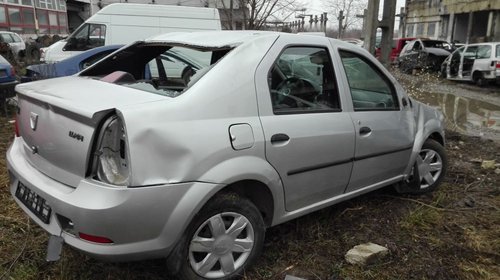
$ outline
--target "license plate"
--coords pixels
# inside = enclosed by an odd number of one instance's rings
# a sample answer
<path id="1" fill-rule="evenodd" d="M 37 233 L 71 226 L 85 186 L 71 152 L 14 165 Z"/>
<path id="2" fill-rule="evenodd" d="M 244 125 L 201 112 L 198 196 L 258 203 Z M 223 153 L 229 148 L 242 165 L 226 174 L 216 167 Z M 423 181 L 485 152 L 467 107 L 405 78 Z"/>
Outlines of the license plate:
<path id="1" fill-rule="evenodd" d="M 51 212 L 51 209 L 44 199 L 20 182 L 19 183 L 15 195 L 27 208 L 45 223 L 49 224 Z"/>

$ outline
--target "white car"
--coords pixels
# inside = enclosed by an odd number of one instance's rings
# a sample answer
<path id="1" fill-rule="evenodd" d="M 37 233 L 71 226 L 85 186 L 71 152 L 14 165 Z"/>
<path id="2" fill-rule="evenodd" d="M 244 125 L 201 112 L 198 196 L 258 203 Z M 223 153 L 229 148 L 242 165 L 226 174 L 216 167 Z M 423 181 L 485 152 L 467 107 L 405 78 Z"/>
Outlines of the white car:
<path id="1" fill-rule="evenodd" d="M 452 53 L 446 60 L 443 69 L 446 69 L 446 78 L 450 80 L 471 81 L 481 86 L 500 79 L 500 42 L 492 42 L 488 43 L 484 43 L 470 44 L 459 48 Z"/>
<path id="2" fill-rule="evenodd" d="M 22 56 L 26 48 L 26 45 L 24 41 L 17 33 L 5 31 L 0 31 L 0 42 L 7 43 L 11 49 L 13 54 L 17 57 Z"/>

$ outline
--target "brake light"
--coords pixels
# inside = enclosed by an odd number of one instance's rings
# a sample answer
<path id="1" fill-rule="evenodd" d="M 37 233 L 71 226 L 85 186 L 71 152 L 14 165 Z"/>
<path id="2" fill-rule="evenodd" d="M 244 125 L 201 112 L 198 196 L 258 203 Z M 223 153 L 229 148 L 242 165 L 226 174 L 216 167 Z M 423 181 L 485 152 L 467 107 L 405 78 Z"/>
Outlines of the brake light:
<path id="1" fill-rule="evenodd" d="M 84 240 L 92 242 L 97 243 L 109 244 L 114 243 L 111 239 L 105 237 L 97 236 L 92 235 L 79 232 L 79 237 Z"/>
<path id="2" fill-rule="evenodd" d="M 127 186 L 129 183 L 129 170 L 127 146 L 125 128 L 122 121 L 118 116 L 115 115 L 106 120 L 100 132 L 99 136 L 94 160 L 95 164 L 94 170 L 98 180 L 107 183 L 119 186 Z"/>
<path id="3" fill-rule="evenodd" d="M 496 69 L 500 69 L 500 61 L 497 61 L 496 64 Z"/>

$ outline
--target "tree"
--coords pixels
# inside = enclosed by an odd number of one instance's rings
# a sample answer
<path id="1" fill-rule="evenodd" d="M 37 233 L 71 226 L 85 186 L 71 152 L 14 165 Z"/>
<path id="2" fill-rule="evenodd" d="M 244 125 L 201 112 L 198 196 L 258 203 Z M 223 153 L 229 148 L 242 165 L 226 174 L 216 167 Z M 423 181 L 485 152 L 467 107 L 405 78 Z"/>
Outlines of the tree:
<path id="1" fill-rule="evenodd" d="M 297 0 L 219 0 L 215 2 L 217 6 L 221 11 L 221 13 L 226 20 L 225 28 L 230 29 L 234 29 L 234 25 L 232 23 L 238 16 L 242 21 L 244 29 L 251 30 L 259 30 L 265 28 L 266 22 L 271 19 L 276 20 L 283 19 L 294 11 L 301 3 Z"/>
<path id="2" fill-rule="evenodd" d="M 334 1 L 329 1 L 325 8 L 330 11 L 332 15 L 334 15 L 337 20 L 341 10 L 343 14 L 342 26 L 340 26 L 339 31 L 340 34 L 344 34 L 347 29 L 354 27 L 360 27 L 360 23 L 361 23 L 363 19 L 355 16 L 359 14 L 363 14 L 363 10 L 367 7 L 367 0 L 332 0 Z"/>

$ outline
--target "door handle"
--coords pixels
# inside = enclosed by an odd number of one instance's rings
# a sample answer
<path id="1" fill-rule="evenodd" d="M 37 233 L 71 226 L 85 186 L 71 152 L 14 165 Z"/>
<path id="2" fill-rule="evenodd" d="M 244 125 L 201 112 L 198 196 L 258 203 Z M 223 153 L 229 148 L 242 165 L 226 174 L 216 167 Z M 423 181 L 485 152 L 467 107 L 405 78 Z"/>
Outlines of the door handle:
<path id="1" fill-rule="evenodd" d="M 359 131 L 360 135 L 364 135 L 368 134 L 372 131 L 371 128 L 367 127 L 361 127 Z"/>
<path id="2" fill-rule="evenodd" d="M 285 134 L 279 133 L 280 134 L 276 134 L 271 137 L 271 143 L 274 144 L 278 142 L 284 142 L 289 140 L 290 138 L 289 136 Z"/>

